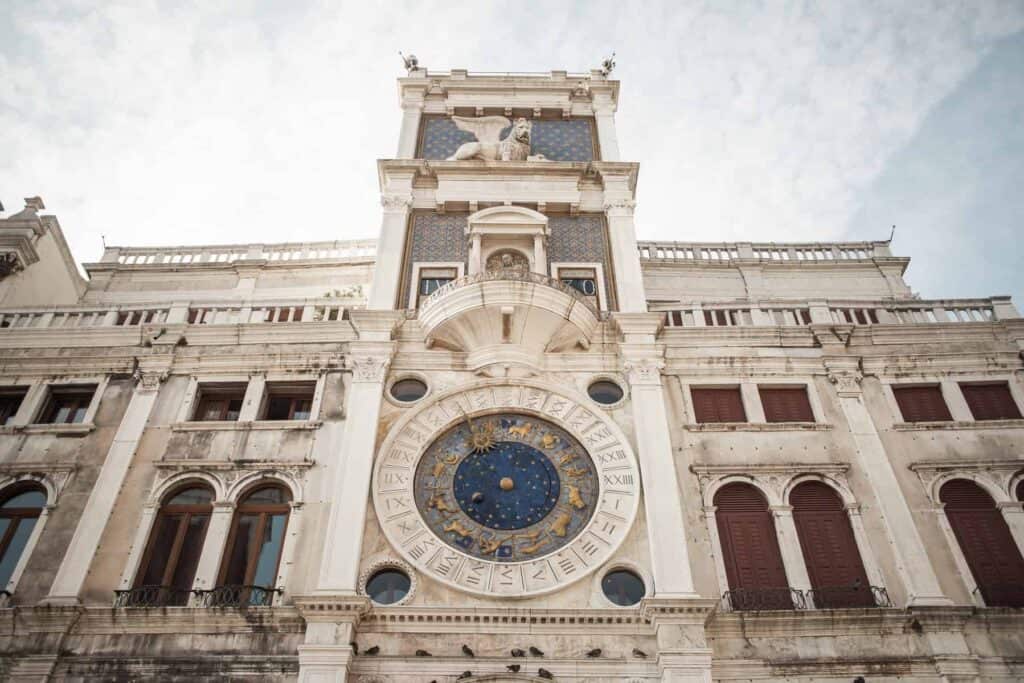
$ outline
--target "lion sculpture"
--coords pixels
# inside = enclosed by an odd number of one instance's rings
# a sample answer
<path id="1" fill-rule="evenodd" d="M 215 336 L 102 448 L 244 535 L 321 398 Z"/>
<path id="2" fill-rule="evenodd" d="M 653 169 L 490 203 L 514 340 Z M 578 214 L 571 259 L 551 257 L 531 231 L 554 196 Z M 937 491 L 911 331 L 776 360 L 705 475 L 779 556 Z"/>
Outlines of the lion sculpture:
<path id="1" fill-rule="evenodd" d="M 473 134 L 478 140 L 462 144 L 448 160 L 460 160 L 479 159 L 489 161 L 499 160 L 504 161 L 526 161 L 530 156 L 530 139 L 532 123 L 524 118 L 519 118 L 513 123 L 503 116 L 488 116 L 475 118 L 454 116 L 451 118 L 459 129 Z M 512 123 L 512 129 L 504 139 L 500 139 L 501 131 L 508 127 Z"/>

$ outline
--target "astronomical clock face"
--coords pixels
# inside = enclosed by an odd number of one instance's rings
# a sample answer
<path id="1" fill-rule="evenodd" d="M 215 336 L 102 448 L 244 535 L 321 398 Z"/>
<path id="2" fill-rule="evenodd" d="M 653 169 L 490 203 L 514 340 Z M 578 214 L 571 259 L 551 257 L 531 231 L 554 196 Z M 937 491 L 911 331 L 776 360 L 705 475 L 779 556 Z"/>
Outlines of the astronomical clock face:
<path id="1" fill-rule="evenodd" d="M 374 502 L 387 537 L 404 558 L 437 580 L 476 594 L 525 597 L 548 592 L 585 576 L 609 558 L 629 530 L 636 513 L 639 496 L 639 477 L 631 449 L 614 425 L 600 412 L 558 391 L 518 385 L 490 384 L 467 391 L 446 395 L 412 412 L 397 425 L 382 446 L 374 474 Z"/>
<path id="2" fill-rule="evenodd" d="M 417 467 L 414 486 L 417 509 L 433 533 L 454 548 L 478 558 L 513 563 L 545 555 L 566 545 L 580 533 L 594 512 L 599 492 L 597 472 L 584 447 L 564 430 L 545 420 L 524 414 L 502 413 L 464 421 L 448 429 L 427 448 Z"/>

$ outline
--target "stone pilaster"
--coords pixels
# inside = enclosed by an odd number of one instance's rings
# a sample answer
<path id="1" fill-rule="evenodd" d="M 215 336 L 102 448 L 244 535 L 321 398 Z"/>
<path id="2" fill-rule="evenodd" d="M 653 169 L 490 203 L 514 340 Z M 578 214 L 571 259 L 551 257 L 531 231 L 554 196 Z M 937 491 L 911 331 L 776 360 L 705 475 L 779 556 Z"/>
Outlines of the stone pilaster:
<path id="1" fill-rule="evenodd" d="M 352 659 L 355 655 L 352 644 L 356 639 L 356 629 L 361 618 L 370 608 L 369 600 L 364 597 L 352 596 L 327 598 L 313 597 L 297 597 L 295 603 L 306 623 L 305 640 L 298 648 L 300 670 L 298 680 L 302 683 L 343 683 L 347 681 Z"/>
<path id="2" fill-rule="evenodd" d="M 80 517 L 78 523 L 44 603 L 51 604 L 78 604 L 80 592 L 104 530 L 156 400 L 161 383 L 166 377 L 166 369 L 140 370 L 136 374 L 137 383 L 105 459 Z"/>
<path id="3" fill-rule="evenodd" d="M 392 188 L 381 196 L 381 201 L 383 210 L 380 237 L 378 243 L 373 281 L 366 308 L 378 310 L 393 310 L 397 304 L 398 287 L 400 281 L 406 234 L 410 209 L 412 205 L 411 184 L 411 174 L 409 174 L 407 188 L 398 189 Z"/>
<path id="4" fill-rule="evenodd" d="M 718 601 L 705 599 L 682 599 L 660 598 L 656 596 L 643 600 L 641 612 L 645 618 L 649 619 L 655 631 L 658 648 L 657 663 L 662 681 L 676 683 L 711 683 L 712 650 L 707 643 L 705 635 L 705 623 Z"/>
<path id="5" fill-rule="evenodd" d="M 630 197 L 612 195 L 610 178 L 605 178 L 606 186 L 606 195 L 604 210 L 608 224 L 609 244 L 615 269 L 615 283 L 619 311 L 629 313 L 646 312 L 647 308 L 642 273 L 636 239 L 634 220 L 635 201 Z"/>

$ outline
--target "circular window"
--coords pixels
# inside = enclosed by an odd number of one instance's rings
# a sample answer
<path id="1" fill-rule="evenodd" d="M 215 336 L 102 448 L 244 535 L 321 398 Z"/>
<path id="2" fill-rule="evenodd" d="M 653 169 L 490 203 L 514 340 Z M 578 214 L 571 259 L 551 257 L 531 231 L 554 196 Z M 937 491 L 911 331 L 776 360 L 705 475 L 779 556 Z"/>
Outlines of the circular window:
<path id="1" fill-rule="evenodd" d="M 421 380 L 414 378 L 406 378 L 395 382 L 391 385 L 390 392 L 392 397 L 396 400 L 402 402 L 415 402 L 427 394 L 427 385 Z"/>
<path id="2" fill-rule="evenodd" d="M 588 388 L 588 394 L 592 400 L 603 405 L 610 405 L 618 403 L 624 396 L 622 388 L 615 382 L 608 380 L 599 380 L 592 383 Z"/>
<path id="3" fill-rule="evenodd" d="M 612 603 L 621 606 L 629 606 L 637 604 L 644 597 L 646 590 L 643 580 L 636 574 L 628 570 L 618 569 L 610 572 L 604 576 L 601 583 L 604 594 Z"/>
<path id="4" fill-rule="evenodd" d="M 384 605 L 396 604 L 408 595 L 411 584 L 410 577 L 404 572 L 395 568 L 386 568 L 373 574 L 367 582 L 366 587 L 366 593 L 374 602 Z"/>

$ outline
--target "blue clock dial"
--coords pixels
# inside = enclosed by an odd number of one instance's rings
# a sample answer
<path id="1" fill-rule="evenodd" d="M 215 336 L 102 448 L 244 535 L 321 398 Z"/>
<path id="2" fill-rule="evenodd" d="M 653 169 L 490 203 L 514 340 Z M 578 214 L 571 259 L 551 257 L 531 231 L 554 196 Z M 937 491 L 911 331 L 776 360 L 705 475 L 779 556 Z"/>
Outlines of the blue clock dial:
<path id="1" fill-rule="evenodd" d="M 460 508 L 476 522 L 488 528 L 502 530 L 522 529 L 545 518 L 558 502 L 560 490 L 558 473 L 553 463 L 541 452 L 526 443 L 495 442 L 492 450 L 470 454 L 459 463 L 454 479 L 454 496 Z"/>
<path id="2" fill-rule="evenodd" d="M 468 419 L 447 430 L 427 448 L 417 466 L 414 485 L 417 508 L 429 528 L 447 544 L 480 559 L 511 562 L 535 559 L 555 551 L 572 541 L 588 523 L 598 503 L 599 485 L 595 465 L 579 441 L 563 429 L 547 421 L 532 416 L 517 414 L 498 414 Z"/>

